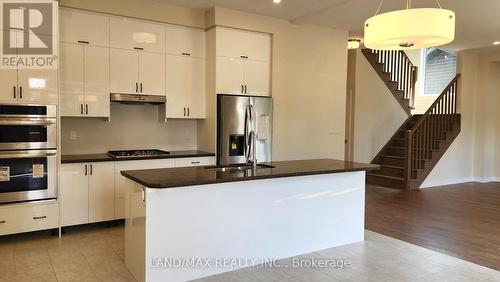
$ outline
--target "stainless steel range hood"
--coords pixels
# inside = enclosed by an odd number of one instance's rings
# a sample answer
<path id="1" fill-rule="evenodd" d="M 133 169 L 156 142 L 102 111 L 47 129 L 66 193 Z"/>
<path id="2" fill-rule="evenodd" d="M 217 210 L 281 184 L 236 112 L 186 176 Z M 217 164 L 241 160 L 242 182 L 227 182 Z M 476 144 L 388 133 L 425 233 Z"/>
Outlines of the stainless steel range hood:
<path id="1" fill-rule="evenodd" d="M 157 104 L 162 104 L 166 103 L 166 98 L 165 96 L 155 95 L 145 95 L 129 94 L 111 93 L 110 96 L 110 101 L 113 102 L 117 102 L 125 104 Z"/>

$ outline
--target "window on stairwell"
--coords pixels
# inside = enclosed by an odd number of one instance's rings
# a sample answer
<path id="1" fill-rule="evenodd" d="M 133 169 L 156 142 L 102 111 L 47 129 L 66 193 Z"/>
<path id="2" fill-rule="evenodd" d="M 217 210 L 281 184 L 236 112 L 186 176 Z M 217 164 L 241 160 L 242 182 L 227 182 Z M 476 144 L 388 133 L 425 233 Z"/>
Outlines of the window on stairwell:
<path id="1" fill-rule="evenodd" d="M 423 91 L 421 91 L 423 95 L 430 96 L 440 95 L 444 89 L 455 76 L 457 72 L 457 57 L 455 52 L 445 50 L 436 48 L 427 48 L 422 50 L 422 65 L 423 83 Z"/>

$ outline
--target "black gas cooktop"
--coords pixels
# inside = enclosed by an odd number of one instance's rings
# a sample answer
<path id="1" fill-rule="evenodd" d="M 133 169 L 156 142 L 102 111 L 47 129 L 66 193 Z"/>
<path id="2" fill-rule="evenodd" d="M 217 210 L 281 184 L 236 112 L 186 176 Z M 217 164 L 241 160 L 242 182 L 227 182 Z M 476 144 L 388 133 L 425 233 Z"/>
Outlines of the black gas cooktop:
<path id="1" fill-rule="evenodd" d="M 170 154 L 169 152 L 156 149 L 149 149 L 145 150 L 128 150 L 110 151 L 106 154 L 114 158 L 131 158 L 138 157 L 136 158 L 162 156 Z"/>

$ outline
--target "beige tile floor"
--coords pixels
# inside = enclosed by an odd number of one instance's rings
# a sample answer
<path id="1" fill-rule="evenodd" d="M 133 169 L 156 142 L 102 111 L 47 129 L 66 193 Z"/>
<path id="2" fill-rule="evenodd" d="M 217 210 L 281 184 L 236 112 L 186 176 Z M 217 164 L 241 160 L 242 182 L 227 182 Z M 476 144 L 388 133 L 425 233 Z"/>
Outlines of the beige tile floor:
<path id="1" fill-rule="evenodd" d="M 106 228 L 105 224 L 72 228 L 61 239 L 56 236 L 51 236 L 49 232 L 40 232 L 4 237 L 0 237 L 0 281 L 135 281 L 124 265 L 124 226 Z"/>
<path id="2" fill-rule="evenodd" d="M 289 267 L 275 268 L 256 267 L 243 269 L 197 280 L 199 282 L 264 282 L 287 281 L 297 282 L 352 281 L 500 281 L 500 272 L 378 234 L 367 230 L 365 242 L 357 243 L 300 256 L 300 258 L 333 259 L 344 259 L 349 261 L 351 266 L 342 270 L 333 268 L 293 268 L 290 259 L 281 260 L 278 264 Z M 46 232 L 42 232 L 4 237 L 0 237 L 0 281 L 135 281 L 124 265 L 124 226 L 110 227 L 99 225 L 72 228 L 60 239 Z"/>

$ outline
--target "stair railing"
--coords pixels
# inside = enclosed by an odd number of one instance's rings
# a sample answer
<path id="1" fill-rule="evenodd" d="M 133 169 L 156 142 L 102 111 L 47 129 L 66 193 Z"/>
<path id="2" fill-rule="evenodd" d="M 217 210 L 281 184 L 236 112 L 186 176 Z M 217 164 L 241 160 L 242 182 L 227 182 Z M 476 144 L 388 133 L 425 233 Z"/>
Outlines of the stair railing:
<path id="1" fill-rule="evenodd" d="M 398 83 L 398 90 L 403 91 L 404 95 L 404 99 L 408 99 L 410 107 L 413 108 L 415 100 L 415 86 L 417 81 L 418 67 L 414 66 L 413 64 L 404 51 L 396 50 L 370 50 L 371 53 L 377 55 L 377 62 L 384 65 L 384 72 L 391 74 L 390 75 L 391 81 Z"/>
<path id="2" fill-rule="evenodd" d="M 425 113 L 416 123 L 411 129 L 406 132 L 405 138 L 406 180 L 414 180 L 418 178 L 417 171 L 424 168 L 426 160 L 431 159 L 433 151 L 439 149 L 440 141 L 447 137 L 442 134 L 445 134 L 459 117 L 457 110 L 458 85 L 460 74 L 457 74 L 453 80 L 449 83 L 440 95 Z"/>

